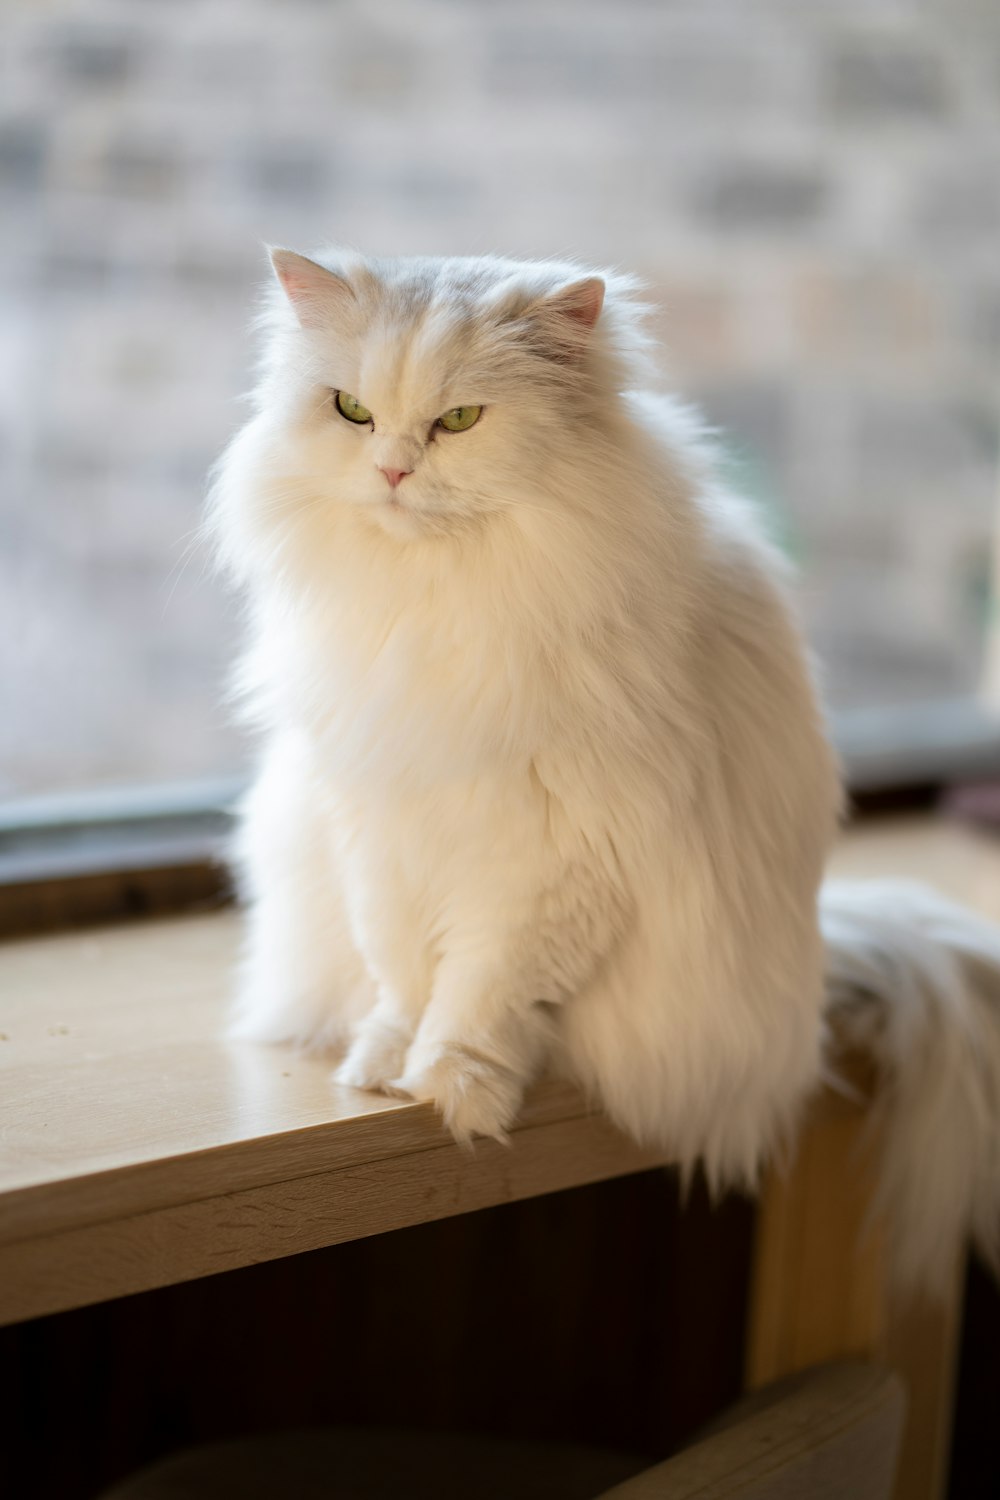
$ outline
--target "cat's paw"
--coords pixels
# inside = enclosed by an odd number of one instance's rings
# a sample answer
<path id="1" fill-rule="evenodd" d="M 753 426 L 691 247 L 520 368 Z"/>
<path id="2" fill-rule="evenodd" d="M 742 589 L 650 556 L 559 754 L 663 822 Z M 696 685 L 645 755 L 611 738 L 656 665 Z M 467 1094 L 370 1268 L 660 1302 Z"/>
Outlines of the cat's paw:
<path id="1" fill-rule="evenodd" d="M 341 1064 L 334 1073 L 334 1081 L 341 1085 L 366 1090 L 394 1092 L 389 1083 L 404 1067 L 410 1035 L 402 1030 L 376 1022 L 361 1027 Z"/>
<path id="2" fill-rule="evenodd" d="M 468 1144 L 474 1136 L 488 1136 L 505 1143 L 508 1130 L 516 1118 L 523 1096 L 523 1083 L 513 1072 L 458 1044 L 439 1048 L 430 1057 L 410 1058 L 406 1073 L 387 1086 L 392 1090 L 418 1100 L 433 1102 L 442 1115 L 445 1124 L 459 1144 Z"/>

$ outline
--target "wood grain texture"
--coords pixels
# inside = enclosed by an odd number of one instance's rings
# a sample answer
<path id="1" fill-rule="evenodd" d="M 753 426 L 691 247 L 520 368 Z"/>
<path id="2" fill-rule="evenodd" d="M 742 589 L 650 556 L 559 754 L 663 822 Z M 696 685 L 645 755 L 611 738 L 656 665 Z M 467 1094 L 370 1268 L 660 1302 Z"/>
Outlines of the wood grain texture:
<path id="1" fill-rule="evenodd" d="M 871 1142 L 863 1138 L 867 1123 L 862 1106 L 831 1098 L 822 1112 L 814 1110 L 803 1131 L 790 1172 L 773 1172 L 758 1207 L 752 1303 L 747 1355 L 749 1384 L 755 1388 L 782 1376 L 829 1359 L 871 1354 L 882 1343 L 885 1316 L 884 1245 L 878 1226 L 869 1223 Z"/>
<path id="2" fill-rule="evenodd" d="M 551 1081 L 533 1091 L 508 1147 L 481 1141 L 471 1152 L 456 1148 L 429 1107 L 339 1088 L 330 1081 L 330 1059 L 223 1039 L 223 1022 L 238 929 L 236 915 L 227 913 L 10 944 L 0 954 L 0 1322 L 17 1320 L 649 1167 L 663 1156 L 640 1151 L 589 1110 L 576 1090 Z"/>
<path id="3" fill-rule="evenodd" d="M 446 1141 L 433 1150 L 411 1152 L 233 1191 L 31 1237 L 0 1246 L 0 1323 L 15 1321 L 291 1255 L 632 1172 L 658 1164 L 660 1156 L 639 1151 L 601 1118 L 585 1115 L 546 1124 L 527 1125 L 516 1132 L 509 1147 L 483 1140 L 469 1153 Z"/>

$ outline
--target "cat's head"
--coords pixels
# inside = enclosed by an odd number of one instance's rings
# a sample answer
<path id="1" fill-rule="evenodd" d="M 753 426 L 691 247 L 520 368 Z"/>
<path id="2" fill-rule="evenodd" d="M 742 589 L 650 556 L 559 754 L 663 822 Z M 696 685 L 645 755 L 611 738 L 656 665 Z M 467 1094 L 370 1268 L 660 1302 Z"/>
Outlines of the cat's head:
<path id="1" fill-rule="evenodd" d="M 591 274 L 572 264 L 516 262 L 495 258 L 369 260 L 350 252 L 323 252 L 314 260 L 280 248 L 271 254 L 278 283 L 265 316 L 270 348 L 258 402 L 294 443 L 299 470 L 335 504 L 351 505 L 388 533 L 404 539 L 449 534 L 533 496 L 557 496 L 566 486 L 554 473 L 587 463 L 586 452 L 613 420 L 621 389 L 630 383 L 644 343 L 630 285 L 623 277 Z"/>

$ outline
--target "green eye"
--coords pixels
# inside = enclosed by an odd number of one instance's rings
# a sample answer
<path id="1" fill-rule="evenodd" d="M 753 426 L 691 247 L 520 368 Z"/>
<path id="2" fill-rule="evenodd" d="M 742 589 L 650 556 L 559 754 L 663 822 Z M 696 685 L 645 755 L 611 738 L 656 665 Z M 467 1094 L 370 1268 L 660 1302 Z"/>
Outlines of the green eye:
<path id="1" fill-rule="evenodd" d="M 372 420 L 372 414 L 354 396 L 342 391 L 337 391 L 335 398 L 337 408 L 340 414 L 349 421 L 358 424 L 366 424 Z"/>
<path id="2" fill-rule="evenodd" d="M 447 431 L 452 432 L 460 432 L 470 429 L 479 419 L 484 409 L 480 406 L 460 406 L 449 411 L 438 418 L 437 425 Z"/>

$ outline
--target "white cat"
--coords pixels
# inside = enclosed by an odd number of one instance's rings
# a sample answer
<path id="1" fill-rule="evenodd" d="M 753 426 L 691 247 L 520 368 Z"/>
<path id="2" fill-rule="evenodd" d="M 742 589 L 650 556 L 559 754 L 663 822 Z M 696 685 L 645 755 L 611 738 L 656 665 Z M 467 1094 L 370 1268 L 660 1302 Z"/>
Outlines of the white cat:
<path id="1" fill-rule="evenodd" d="M 249 596 L 252 640 L 240 684 L 253 718 L 267 733 L 263 765 L 244 809 L 239 858 L 251 911 L 236 1031 L 244 1037 L 346 1047 L 337 1081 L 434 1101 L 456 1138 L 505 1135 L 529 1082 L 543 1066 L 568 1074 L 634 1138 L 666 1145 L 685 1168 L 702 1160 L 713 1182 L 751 1185 L 822 1078 L 826 1008 L 884 1064 L 893 1119 L 883 1187 L 896 1220 L 900 1269 L 911 1282 L 939 1279 L 967 1227 L 994 1254 L 1000 1206 L 1000 934 L 928 894 L 857 887 L 817 896 L 841 802 L 839 781 L 780 563 L 742 502 L 724 489 L 693 414 L 659 393 L 631 283 L 568 265 L 483 258 L 376 261 L 337 251 L 313 261 L 279 249 L 256 412 L 220 463 L 210 516 L 223 557 Z"/>

